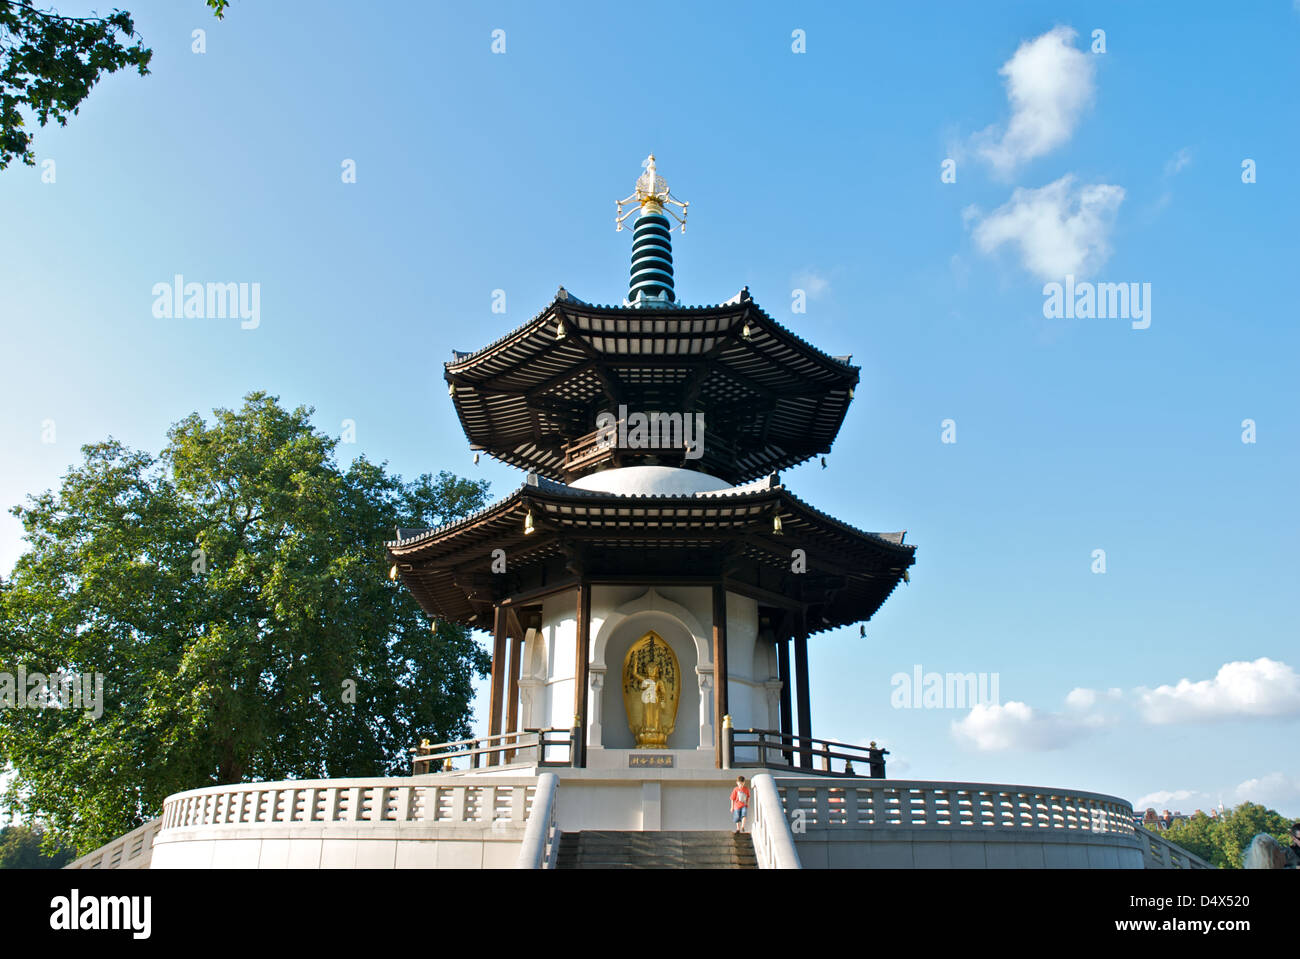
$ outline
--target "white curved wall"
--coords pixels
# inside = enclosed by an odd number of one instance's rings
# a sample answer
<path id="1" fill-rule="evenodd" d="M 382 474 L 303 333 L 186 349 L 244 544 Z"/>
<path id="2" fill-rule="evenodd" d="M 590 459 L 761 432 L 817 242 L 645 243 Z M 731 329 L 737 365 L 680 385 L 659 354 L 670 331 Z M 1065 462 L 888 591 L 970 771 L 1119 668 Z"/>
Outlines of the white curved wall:
<path id="1" fill-rule="evenodd" d="M 712 590 L 708 587 L 668 587 L 650 590 L 640 586 L 593 586 L 589 702 L 589 748 L 632 749 L 621 692 L 621 669 L 628 645 L 652 628 L 671 643 L 682 670 L 682 688 L 675 731 L 669 745 L 674 749 L 712 750 Z M 530 666 L 546 662 L 546 672 L 524 685 L 528 708 L 522 711 L 524 727 L 550 726 L 569 729 L 573 721 L 577 605 L 576 590 L 545 599 L 540 635 L 530 640 Z M 776 718 L 768 685 L 776 680 L 775 650 L 757 647 L 758 613 L 756 601 L 729 592 L 727 599 L 729 706 L 735 727 L 775 728 Z M 702 671 L 708 681 L 702 691 L 698 677 Z"/>
<path id="2" fill-rule="evenodd" d="M 538 778 L 481 771 L 419 777 L 255 783 L 197 789 L 167 798 L 154 842 L 152 868 L 490 867 L 515 865 L 535 797 Z M 1131 805 L 1113 796 L 1018 785 L 834 778 L 784 775 L 775 778 L 773 787 L 786 817 L 801 826 L 792 833 L 803 868 L 872 867 L 1142 868 L 1145 854 L 1133 826 Z M 556 817 L 561 830 L 729 829 L 726 802 L 733 774 L 713 769 L 557 769 Z M 121 867 L 106 859 L 101 868 Z"/>
<path id="3" fill-rule="evenodd" d="M 718 478 L 698 471 L 676 467 L 654 466 L 632 466 L 598 471 L 581 478 L 570 484 L 573 488 L 630 495 L 686 495 L 704 492 L 715 492 L 732 488 L 729 484 Z"/>
<path id="4" fill-rule="evenodd" d="M 1025 834 L 993 830 L 962 832 L 955 829 L 886 831 L 866 829 L 833 830 L 811 829 L 794 837 L 800 861 L 806 869 L 865 868 L 1003 868 L 1022 869 L 1071 868 L 1144 869 L 1143 853 L 1132 837 Z"/>
<path id="5" fill-rule="evenodd" d="M 475 868 L 514 867 L 538 783 L 535 777 L 485 776 L 481 778 L 442 774 L 433 776 L 290 781 L 206 787 L 167 797 L 153 844 L 151 868 Z"/>

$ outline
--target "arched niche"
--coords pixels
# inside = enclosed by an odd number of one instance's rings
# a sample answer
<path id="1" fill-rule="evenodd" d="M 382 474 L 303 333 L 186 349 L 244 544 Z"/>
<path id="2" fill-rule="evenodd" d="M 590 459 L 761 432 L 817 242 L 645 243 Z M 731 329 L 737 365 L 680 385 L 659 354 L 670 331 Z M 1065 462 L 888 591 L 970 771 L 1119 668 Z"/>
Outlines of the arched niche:
<path id="1" fill-rule="evenodd" d="M 630 648 L 652 630 L 676 655 L 680 668 L 680 691 L 674 731 L 668 738 L 667 747 L 671 749 L 696 749 L 700 744 L 699 714 L 700 710 L 700 694 L 696 668 L 696 647 L 688 630 L 680 621 L 661 611 L 647 610 L 627 616 L 612 630 L 606 642 L 609 665 L 605 673 L 605 688 L 601 704 L 602 747 L 616 749 L 635 749 L 635 739 L 628 725 L 622 687 L 624 661 Z"/>
<path id="2" fill-rule="evenodd" d="M 659 594 L 654 588 L 650 588 L 644 594 L 618 607 L 604 619 L 592 643 L 592 668 L 599 669 L 612 668 L 605 652 L 610 638 L 630 617 L 648 613 L 660 613 L 676 622 L 690 636 L 693 651 L 683 659 L 681 651 L 677 651 L 685 669 L 688 658 L 692 665 L 704 669 L 712 669 L 711 643 L 711 628 L 707 631 L 687 608 Z M 616 664 L 621 669 L 622 661 L 621 657 Z"/>
<path id="3" fill-rule="evenodd" d="M 620 606 L 605 618 L 593 642 L 593 671 L 604 675 L 604 685 L 599 718 L 601 747 L 617 749 L 634 749 L 636 740 L 628 726 L 622 692 L 622 671 L 626 655 L 631 645 L 653 630 L 673 649 L 681 668 L 681 689 L 674 731 L 667 743 L 669 749 L 697 749 L 701 744 L 699 671 L 712 671 L 709 641 L 703 627 L 687 609 L 650 589 L 640 597 Z"/>
<path id="4" fill-rule="evenodd" d="M 533 679 L 543 681 L 549 676 L 550 666 L 548 658 L 548 647 L 545 630 L 529 628 L 526 633 L 526 638 L 521 659 L 521 678 Z"/>

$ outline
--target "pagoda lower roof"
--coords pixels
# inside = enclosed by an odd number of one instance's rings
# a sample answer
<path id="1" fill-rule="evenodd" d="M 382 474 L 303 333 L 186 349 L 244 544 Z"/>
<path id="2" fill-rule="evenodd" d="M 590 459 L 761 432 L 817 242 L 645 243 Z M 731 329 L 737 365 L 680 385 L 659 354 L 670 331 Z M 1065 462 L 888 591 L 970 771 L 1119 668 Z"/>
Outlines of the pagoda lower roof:
<path id="1" fill-rule="evenodd" d="M 703 413 L 707 431 L 703 469 L 731 483 L 742 483 L 828 452 L 844 420 L 860 371 L 848 359 L 822 353 L 772 319 L 743 291 L 727 303 L 711 306 L 657 308 L 594 306 L 560 290 L 550 304 L 524 325 L 475 353 L 458 353 L 444 368 L 454 405 L 471 446 L 512 465 L 550 479 L 569 481 L 588 469 L 609 465 L 584 458 L 578 450 L 596 428 L 596 415 L 623 407 L 631 412 Z"/>
<path id="2" fill-rule="evenodd" d="M 771 597 L 772 604 L 810 609 L 809 633 L 865 621 L 882 605 L 914 562 L 915 546 L 903 543 L 905 533 L 876 533 L 861 531 L 809 506 L 784 488 L 775 474 L 749 484 L 715 492 L 665 495 L 633 495 L 578 489 L 530 473 L 526 482 L 503 500 L 459 520 L 431 529 L 398 529 L 398 538 L 385 544 L 389 560 L 426 613 L 443 620 L 478 626 L 489 624 L 491 607 L 518 594 L 545 584 L 548 568 L 551 582 L 584 579 L 595 582 L 722 581 L 742 592 Z M 792 572 L 794 550 L 802 550 L 806 571 Z M 508 573 L 492 573 L 495 559 L 504 560 Z M 774 517 L 780 517 L 780 532 L 774 531 Z M 531 513 L 533 532 L 524 532 Z"/>

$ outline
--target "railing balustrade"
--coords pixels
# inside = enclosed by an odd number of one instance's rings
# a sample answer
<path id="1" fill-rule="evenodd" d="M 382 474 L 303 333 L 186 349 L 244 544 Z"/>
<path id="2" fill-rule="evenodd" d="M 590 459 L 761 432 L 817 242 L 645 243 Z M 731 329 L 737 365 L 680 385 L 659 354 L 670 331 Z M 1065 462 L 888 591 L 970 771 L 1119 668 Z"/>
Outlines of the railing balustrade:
<path id="1" fill-rule="evenodd" d="M 569 766 L 572 760 L 571 729 L 532 728 L 517 732 L 502 733 L 490 736 L 433 744 L 424 743 L 411 749 L 414 775 L 454 770 L 458 760 L 466 760 L 463 768 L 476 769 L 491 767 L 506 768 L 513 766 Z"/>
<path id="2" fill-rule="evenodd" d="M 1142 844 L 1144 859 L 1147 868 L 1188 869 L 1212 869 L 1216 868 L 1213 864 L 1196 855 L 1156 833 L 1141 826 L 1136 826 L 1135 833 Z"/>
<path id="3" fill-rule="evenodd" d="M 781 799 L 771 775 L 763 773 L 751 778 L 751 837 L 759 867 L 796 869 L 801 867 L 789 822 L 785 817 Z"/>
<path id="4" fill-rule="evenodd" d="M 408 778 L 387 779 L 333 780 L 243 784 L 208 788 L 175 795 L 165 802 L 160 822 L 162 829 L 226 825 L 239 826 L 325 823 L 355 823 L 412 822 L 432 825 L 471 823 L 493 825 L 503 822 L 523 826 L 530 814 L 536 788 L 534 780 L 474 781 L 452 779 L 444 783 L 414 783 Z"/>
<path id="5" fill-rule="evenodd" d="M 866 747 L 766 729 L 736 728 L 731 731 L 731 766 L 735 768 L 756 767 L 786 767 L 792 770 L 802 768 L 811 769 L 823 774 L 882 779 L 886 777 L 884 757 L 890 752 L 873 744 Z"/>
<path id="6" fill-rule="evenodd" d="M 1010 785 L 911 781 L 820 783 L 794 778 L 776 778 L 775 785 L 787 820 L 803 828 L 868 827 L 890 829 L 944 829 L 970 827 L 1023 830 L 1055 829 L 1133 837 L 1134 833 L 1132 806 L 1112 797 L 1090 793 L 1057 791 Z"/>
<path id="7" fill-rule="evenodd" d="M 517 869 L 554 869 L 561 837 L 557 817 L 557 796 L 559 779 L 554 773 L 542 773 L 538 779 L 537 790 L 527 824 L 517 863 Z"/>
<path id="8" fill-rule="evenodd" d="M 601 462 L 613 459 L 618 453 L 643 454 L 685 452 L 685 430 L 676 427 L 670 430 L 667 422 L 661 420 L 659 428 L 654 432 L 647 431 L 644 446 L 633 448 L 619 448 L 616 442 L 611 443 L 610 438 L 627 430 L 627 420 L 617 420 L 605 429 L 598 429 L 579 437 L 564 445 L 564 469 L 569 473 L 581 472 Z M 706 428 L 702 437 L 696 438 L 695 442 L 702 444 L 702 450 L 707 450 L 710 457 L 728 461 L 735 457 L 733 445 Z M 688 416 L 693 414 L 687 413 L 678 416 Z"/>
<path id="9" fill-rule="evenodd" d="M 119 838 L 75 860 L 63 868 L 70 869 L 124 869 L 147 868 L 151 860 L 152 846 L 154 839 L 162 827 L 162 819 L 153 819 Z"/>

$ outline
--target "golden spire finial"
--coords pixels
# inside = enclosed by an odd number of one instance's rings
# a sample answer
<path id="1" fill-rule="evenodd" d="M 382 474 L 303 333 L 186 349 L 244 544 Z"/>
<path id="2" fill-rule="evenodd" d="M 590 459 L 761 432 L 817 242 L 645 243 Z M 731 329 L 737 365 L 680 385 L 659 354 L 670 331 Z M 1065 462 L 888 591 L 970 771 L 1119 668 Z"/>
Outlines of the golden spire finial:
<path id="1" fill-rule="evenodd" d="M 634 193 L 617 203 L 616 229 L 620 232 L 623 228 L 623 221 L 635 211 L 623 212 L 623 206 L 634 202 L 642 215 L 667 213 L 675 219 L 684 233 L 689 201 L 680 201 L 673 197 L 665 180 L 657 174 L 655 156 L 651 153 L 642 164 L 644 171 L 637 179 Z M 680 217 L 672 210 L 666 209 L 665 204 L 674 204 L 683 211 Z"/>

